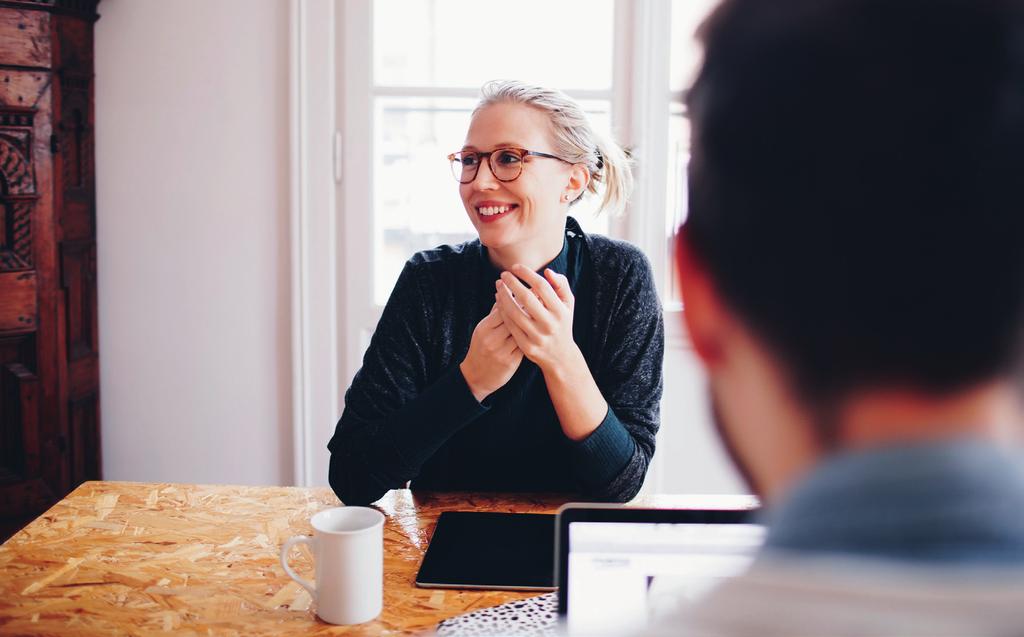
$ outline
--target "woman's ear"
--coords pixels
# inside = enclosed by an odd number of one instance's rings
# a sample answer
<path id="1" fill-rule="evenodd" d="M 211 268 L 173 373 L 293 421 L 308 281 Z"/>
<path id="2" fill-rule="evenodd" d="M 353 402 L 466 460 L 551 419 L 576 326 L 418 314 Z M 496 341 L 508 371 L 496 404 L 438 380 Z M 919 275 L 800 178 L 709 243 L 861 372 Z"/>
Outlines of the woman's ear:
<path id="1" fill-rule="evenodd" d="M 567 197 L 567 201 L 574 201 L 582 194 L 589 184 L 591 176 L 588 168 L 583 164 L 575 164 L 571 166 L 569 177 L 563 197 Z"/>

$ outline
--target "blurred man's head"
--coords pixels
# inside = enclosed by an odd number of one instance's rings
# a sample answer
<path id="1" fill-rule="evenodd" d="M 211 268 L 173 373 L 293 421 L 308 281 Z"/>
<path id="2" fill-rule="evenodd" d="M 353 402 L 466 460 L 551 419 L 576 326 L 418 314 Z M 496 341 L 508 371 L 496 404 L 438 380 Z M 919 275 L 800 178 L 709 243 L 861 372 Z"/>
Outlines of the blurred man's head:
<path id="1" fill-rule="evenodd" d="M 723 437 L 759 492 L 769 497 L 832 449 L 932 437 L 966 435 L 1013 438 L 1021 414 L 1016 382 L 1024 352 L 1024 6 L 1009 0 L 726 0 L 701 29 L 706 59 L 686 102 L 693 127 L 689 216 L 678 241 L 686 317 L 695 347 L 707 366 Z"/>

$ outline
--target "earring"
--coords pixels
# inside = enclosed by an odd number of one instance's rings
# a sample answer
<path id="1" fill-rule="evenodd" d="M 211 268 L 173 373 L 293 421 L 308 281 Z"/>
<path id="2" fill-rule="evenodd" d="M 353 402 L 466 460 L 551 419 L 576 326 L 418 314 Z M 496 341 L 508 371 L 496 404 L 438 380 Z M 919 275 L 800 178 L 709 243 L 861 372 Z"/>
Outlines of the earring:
<path id="1" fill-rule="evenodd" d="M 566 193 L 563 197 L 564 201 L 568 201 L 567 202 L 571 200 L 571 195 L 568 193 Z"/>

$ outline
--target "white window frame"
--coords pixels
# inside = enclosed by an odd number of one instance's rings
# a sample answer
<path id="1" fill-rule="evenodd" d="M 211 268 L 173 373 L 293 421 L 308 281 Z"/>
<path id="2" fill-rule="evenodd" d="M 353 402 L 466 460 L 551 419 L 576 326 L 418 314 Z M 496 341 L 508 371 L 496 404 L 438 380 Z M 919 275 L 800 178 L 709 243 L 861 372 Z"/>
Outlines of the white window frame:
<path id="1" fill-rule="evenodd" d="M 294 483 L 301 486 L 326 485 L 328 456 L 325 445 L 343 408 L 343 393 L 357 369 L 382 310 L 373 300 L 373 221 L 372 216 L 373 97 L 386 96 L 477 97 L 477 89 L 443 89 L 420 87 L 375 87 L 372 83 L 372 0 L 291 0 L 292 24 L 290 126 L 292 178 L 291 219 Z M 611 220 L 609 233 L 638 245 L 650 259 L 660 295 L 664 299 L 669 238 L 665 234 L 669 105 L 668 78 L 671 0 L 614 0 L 613 86 L 610 91 L 572 91 L 576 99 L 608 99 L 612 105 L 612 125 L 621 143 L 634 149 L 636 190 L 624 214 Z M 678 307 L 666 308 L 666 356 L 688 348 Z M 659 484 L 657 455 L 647 483 Z"/>

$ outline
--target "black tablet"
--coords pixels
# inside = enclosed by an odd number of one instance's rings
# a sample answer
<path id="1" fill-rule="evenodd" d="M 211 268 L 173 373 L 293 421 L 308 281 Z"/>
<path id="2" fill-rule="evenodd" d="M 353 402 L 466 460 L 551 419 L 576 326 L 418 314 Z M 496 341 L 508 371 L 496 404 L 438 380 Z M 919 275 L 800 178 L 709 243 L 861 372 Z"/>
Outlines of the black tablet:
<path id="1" fill-rule="evenodd" d="M 548 514 L 524 514 L 489 512 L 446 511 L 441 513 L 415 581 L 418 587 L 554 591 L 554 554 L 555 516 Z"/>

